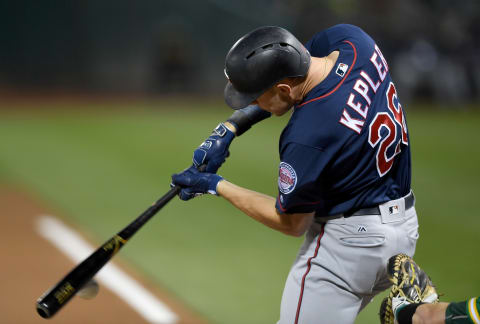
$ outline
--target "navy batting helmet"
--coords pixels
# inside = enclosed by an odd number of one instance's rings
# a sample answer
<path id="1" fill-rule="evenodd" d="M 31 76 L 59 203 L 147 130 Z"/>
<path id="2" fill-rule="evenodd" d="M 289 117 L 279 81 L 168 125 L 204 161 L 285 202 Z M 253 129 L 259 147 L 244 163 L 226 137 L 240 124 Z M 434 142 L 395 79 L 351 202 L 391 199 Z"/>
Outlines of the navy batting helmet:
<path id="1" fill-rule="evenodd" d="M 241 109 L 250 104 L 277 82 L 287 77 L 306 76 L 310 65 L 310 55 L 306 48 L 288 31 L 282 28 L 273 26 L 267 26 L 256 29 L 239 39 L 232 47 L 226 56 L 225 69 L 225 75 L 229 81 L 224 89 L 224 96 L 227 104 L 234 109 Z"/>

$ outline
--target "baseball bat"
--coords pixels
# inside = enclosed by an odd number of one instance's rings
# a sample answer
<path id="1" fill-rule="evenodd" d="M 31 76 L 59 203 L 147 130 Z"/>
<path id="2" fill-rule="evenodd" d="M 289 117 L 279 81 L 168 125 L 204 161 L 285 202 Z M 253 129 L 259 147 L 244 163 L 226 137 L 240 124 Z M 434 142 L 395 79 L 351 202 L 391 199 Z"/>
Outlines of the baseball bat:
<path id="1" fill-rule="evenodd" d="M 171 188 L 168 192 L 156 201 L 156 202 L 122 230 L 107 241 L 88 257 L 71 271 L 53 287 L 45 292 L 36 302 L 36 308 L 39 315 L 44 318 L 50 318 L 64 306 L 123 246 L 142 226 L 175 196 L 178 194 L 181 188 L 176 186 Z"/>

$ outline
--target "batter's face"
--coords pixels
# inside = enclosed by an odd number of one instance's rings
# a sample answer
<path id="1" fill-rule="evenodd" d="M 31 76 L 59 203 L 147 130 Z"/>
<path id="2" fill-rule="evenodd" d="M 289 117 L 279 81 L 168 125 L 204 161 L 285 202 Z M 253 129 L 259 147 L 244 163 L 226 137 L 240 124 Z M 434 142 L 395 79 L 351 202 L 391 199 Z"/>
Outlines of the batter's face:
<path id="1" fill-rule="evenodd" d="M 270 88 L 267 92 L 266 92 L 259 97 L 252 103 L 258 105 L 264 110 L 270 112 L 275 115 L 280 116 L 284 114 L 292 108 L 294 104 L 294 101 L 292 97 L 291 86 L 284 84 L 278 84 Z"/>

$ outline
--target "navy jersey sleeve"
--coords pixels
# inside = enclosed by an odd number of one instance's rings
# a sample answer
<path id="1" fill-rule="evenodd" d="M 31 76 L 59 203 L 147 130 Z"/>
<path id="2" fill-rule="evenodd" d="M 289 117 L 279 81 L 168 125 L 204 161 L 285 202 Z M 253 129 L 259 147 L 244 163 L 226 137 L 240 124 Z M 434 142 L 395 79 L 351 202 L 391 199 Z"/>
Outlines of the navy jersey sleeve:
<path id="1" fill-rule="evenodd" d="M 320 149 L 296 143 L 289 143 L 281 153 L 281 161 L 279 166 L 278 187 L 279 192 L 276 203 L 277 210 L 281 213 L 306 213 L 315 211 L 321 201 L 320 197 L 321 193 L 319 179 L 324 167 L 324 152 Z"/>

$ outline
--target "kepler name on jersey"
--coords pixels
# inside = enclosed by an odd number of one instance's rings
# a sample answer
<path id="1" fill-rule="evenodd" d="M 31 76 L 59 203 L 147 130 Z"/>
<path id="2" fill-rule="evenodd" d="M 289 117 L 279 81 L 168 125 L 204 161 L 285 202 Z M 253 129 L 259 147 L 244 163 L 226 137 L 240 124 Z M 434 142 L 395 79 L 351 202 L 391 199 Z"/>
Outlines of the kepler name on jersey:
<path id="1" fill-rule="evenodd" d="M 375 84 L 372 79 L 364 70 L 360 72 L 361 77 L 357 79 L 353 88 L 355 92 L 350 94 L 346 103 L 347 107 L 357 112 L 363 119 L 358 119 L 351 117 L 351 116 L 347 109 L 344 109 L 340 122 L 342 124 L 358 133 L 360 133 L 365 122 L 371 103 L 371 99 L 367 92 L 371 89 L 375 94 L 383 81 L 384 81 L 389 69 L 388 65 L 378 46 L 375 44 L 375 49 L 372 54 L 370 61 L 375 67 L 378 74 L 374 79 L 379 79 Z M 359 95 L 365 99 L 366 103 L 364 106 L 356 99 L 356 95 Z"/>

